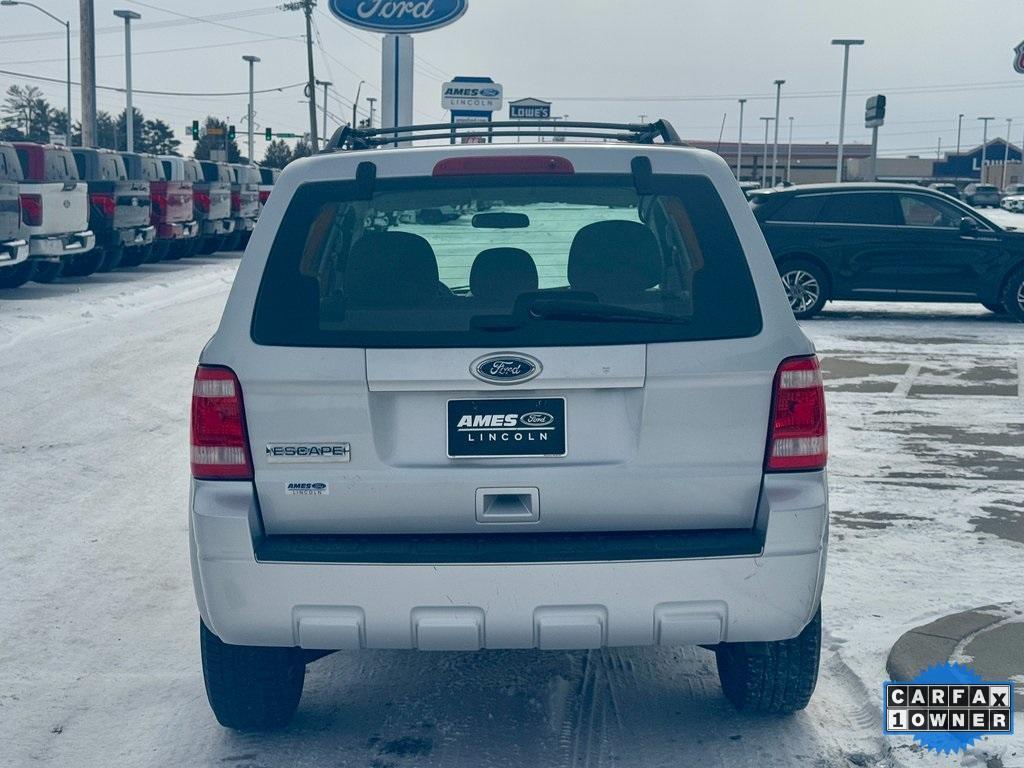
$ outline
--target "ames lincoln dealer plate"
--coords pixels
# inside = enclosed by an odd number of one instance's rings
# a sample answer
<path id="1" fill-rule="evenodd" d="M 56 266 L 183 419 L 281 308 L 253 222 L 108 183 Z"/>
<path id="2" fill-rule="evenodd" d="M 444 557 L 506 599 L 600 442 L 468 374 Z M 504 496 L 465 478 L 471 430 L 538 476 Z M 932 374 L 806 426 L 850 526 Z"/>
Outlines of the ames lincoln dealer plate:
<path id="1" fill-rule="evenodd" d="M 449 400 L 447 405 L 448 432 L 447 439 L 449 458 L 497 458 L 546 456 L 557 457 L 566 455 L 566 407 L 564 398 L 517 398 L 504 399 Z"/>

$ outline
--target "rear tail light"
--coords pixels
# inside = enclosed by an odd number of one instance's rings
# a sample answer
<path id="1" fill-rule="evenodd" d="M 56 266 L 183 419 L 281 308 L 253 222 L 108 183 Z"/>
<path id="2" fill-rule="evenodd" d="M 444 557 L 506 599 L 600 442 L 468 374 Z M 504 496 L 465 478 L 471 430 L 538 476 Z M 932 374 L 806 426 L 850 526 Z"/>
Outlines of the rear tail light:
<path id="1" fill-rule="evenodd" d="M 210 209 L 210 195 L 207 191 L 194 190 L 193 195 L 193 200 L 195 208 L 201 212 L 208 213 Z"/>
<path id="2" fill-rule="evenodd" d="M 152 214 L 158 216 L 164 216 L 168 206 L 168 197 L 162 193 L 153 193 L 151 196 Z"/>
<path id="3" fill-rule="evenodd" d="M 458 157 L 442 160 L 434 166 L 433 176 L 493 175 L 574 175 L 574 165 L 565 157 L 528 155 L 524 156 Z"/>
<path id="4" fill-rule="evenodd" d="M 20 199 L 22 214 L 22 220 L 25 226 L 41 226 L 43 222 L 43 208 L 41 195 L 29 194 L 21 194 Z"/>
<path id="5" fill-rule="evenodd" d="M 104 193 L 92 193 L 90 196 L 90 201 L 93 207 L 97 209 L 101 215 L 108 218 L 112 218 L 115 214 L 116 208 L 116 201 L 113 195 Z"/>
<path id="6" fill-rule="evenodd" d="M 259 194 L 260 203 L 265 205 L 270 195 L 270 190 L 260 190 Z"/>
<path id="7" fill-rule="evenodd" d="M 241 389 L 235 373 L 227 368 L 199 366 L 195 376 L 191 410 L 191 469 L 193 478 L 207 480 L 251 480 L 254 474 L 248 443 Z"/>
<path id="8" fill-rule="evenodd" d="M 242 205 L 242 198 L 240 192 L 231 192 L 231 205 L 233 210 L 236 211 L 240 210 Z"/>
<path id="9" fill-rule="evenodd" d="M 780 365 L 775 378 L 771 422 L 766 461 L 766 471 L 818 470 L 824 468 L 827 462 L 827 436 L 826 413 L 822 377 L 817 357 L 790 358 Z"/>

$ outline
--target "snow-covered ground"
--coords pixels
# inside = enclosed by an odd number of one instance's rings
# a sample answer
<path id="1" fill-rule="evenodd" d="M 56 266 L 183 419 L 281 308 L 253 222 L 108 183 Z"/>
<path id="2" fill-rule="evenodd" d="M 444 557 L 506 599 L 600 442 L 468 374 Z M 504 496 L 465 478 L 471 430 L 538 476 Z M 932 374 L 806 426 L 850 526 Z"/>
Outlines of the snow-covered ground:
<path id="1" fill-rule="evenodd" d="M 832 304 L 820 319 L 805 324 L 827 368 L 831 429 L 832 545 L 824 602 L 826 633 L 819 690 L 808 710 L 784 721 L 736 714 L 720 695 L 711 653 L 702 650 L 624 649 L 579 653 L 495 652 L 482 654 L 395 652 L 338 653 L 310 665 L 301 710 L 288 731 L 269 735 L 238 735 L 218 727 L 204 699 L 186 543 L 187 411 L 195 360 L 218 319 L 237 259 L 215 257 L 158 265 L 52 286 L 33 285 L 0 294 L 0 627 L 0 766 L 231 766 L 238 768 L 301 766 L 713 766 L 982 765 L 994 753 L 1004 766 L 1024 766 L 1024 738 L 990 739 L 966 757 L 940 758 L 919 752 L 908 737 L 889 740 L 881 735 L 880 694 L 888 649 L 902 632 L 952 611 L 1020 599 L 1019 573 L 1024 544 L 1024 328 L 971 305 Z"/>

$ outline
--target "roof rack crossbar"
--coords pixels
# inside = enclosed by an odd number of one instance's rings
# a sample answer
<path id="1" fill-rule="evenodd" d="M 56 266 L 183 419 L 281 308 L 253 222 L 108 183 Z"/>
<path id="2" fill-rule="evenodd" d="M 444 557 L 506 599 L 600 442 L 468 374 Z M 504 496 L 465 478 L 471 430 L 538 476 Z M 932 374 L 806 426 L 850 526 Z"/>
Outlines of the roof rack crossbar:
<path id="1" fill-rule="evenodd" d="M 329 152 L 341 150 L 363 150 L 419 140 L 442 140 L 448 138 L 539 137 L 543 136 L 605 139 L 632 143 L 651 144 L 657 137 L 667 144 L 683 144 L 671 124 L 662 119 L 652 123 L 621 123 L 551 120 L 507 120 L 469 123 L 440 123 L 368 129 L 354 129 L 346 125 L 336 131 L 324 151 Z"/>

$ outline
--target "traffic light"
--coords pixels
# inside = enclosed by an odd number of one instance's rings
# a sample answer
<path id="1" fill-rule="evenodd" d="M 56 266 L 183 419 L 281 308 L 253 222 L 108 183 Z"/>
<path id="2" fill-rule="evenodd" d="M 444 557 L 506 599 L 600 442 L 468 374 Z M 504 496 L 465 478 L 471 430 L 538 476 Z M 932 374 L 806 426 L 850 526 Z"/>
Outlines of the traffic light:
<path id="1" fill-rule="evenodd" d="M 200 124 L 198 120 L 193 120 L 191 127 L 191 138 L 196 141 L 198 141 L 200 137 Z"/>
<path id="2" fill-rule="evenodd" d="M 265 138 L 267 142 L 272 141 L 273 137 L 273 132 L 272 128 L 266 128 L 265 131 Z"/>
<path id="3" fill-rule="evenodd" d="M 227 135 L 229 141 L 233 141 L 236 136 L 236 125 L 229 125 Z"/>

